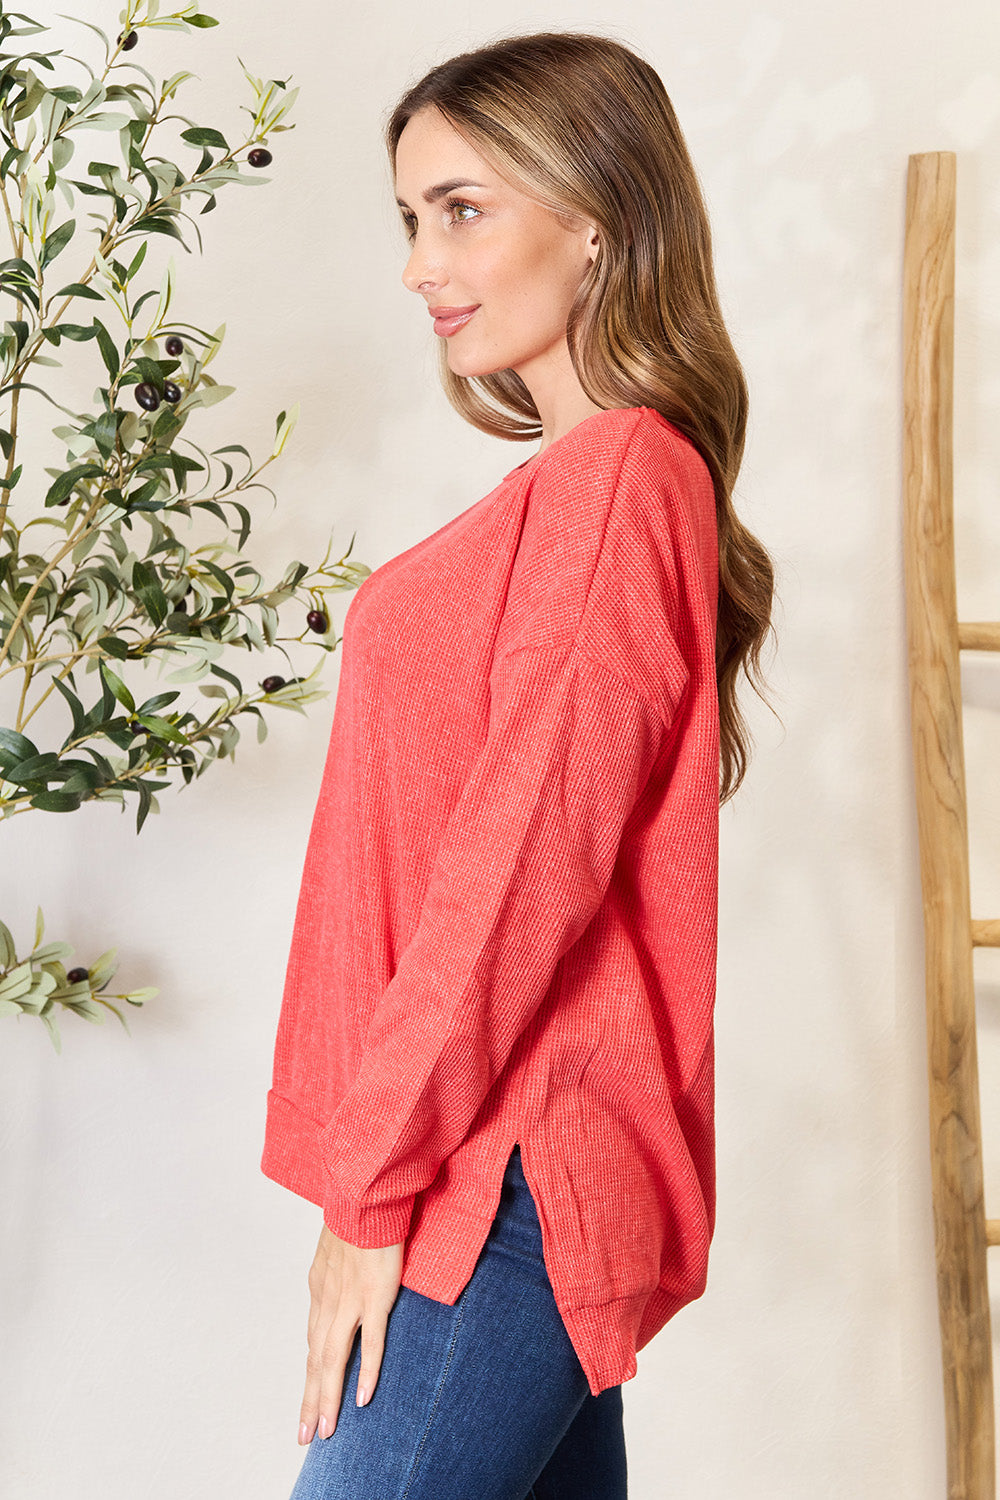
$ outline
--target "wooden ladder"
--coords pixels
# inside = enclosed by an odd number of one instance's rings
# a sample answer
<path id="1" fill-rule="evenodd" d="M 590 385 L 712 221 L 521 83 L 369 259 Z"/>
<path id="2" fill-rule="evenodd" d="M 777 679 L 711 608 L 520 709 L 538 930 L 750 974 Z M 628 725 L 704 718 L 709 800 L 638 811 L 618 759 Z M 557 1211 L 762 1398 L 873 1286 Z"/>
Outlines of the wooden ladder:
<path id="1" fill-rule="evenodd" d="M 973 968 L 974 946 L 1000 946 L 1000 922 L 971 919 L 960 665 L 960 650 L 1000 650 L 1000 623 L 959 623 L 957 618 L 952 499 L 953 342 L 956 157 L 952 151 L 909 156 L 904 267 L 904 499 L 905 567 L 911 710 L 924 917 L 931 1152 L 936 1257 L 946 1416 L 948 1500 L 996 1500 L 991 1331 L 986 1247 L 1000 1243 L 1000 1220 L 985 1218 Z"/>

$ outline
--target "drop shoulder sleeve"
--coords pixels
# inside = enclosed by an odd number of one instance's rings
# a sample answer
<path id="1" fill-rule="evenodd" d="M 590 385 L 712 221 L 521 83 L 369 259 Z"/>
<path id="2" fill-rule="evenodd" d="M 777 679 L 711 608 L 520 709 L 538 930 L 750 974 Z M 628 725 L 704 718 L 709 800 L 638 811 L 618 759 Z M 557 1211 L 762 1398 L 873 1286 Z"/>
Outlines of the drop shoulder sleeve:
<path id="1" fill-rule="evenodd" d="M 446 827 L 413 936 L 372 1014 L 356 1079 L 320 1132 L 325 1224 L 342 1239 L 364 1247 L 402 1242 L 409 1228 L 415 1195 L 433 1180 L 441 1163 L 462 1141 L 515 1043 L 545 995 L 560 958 L 583 932 L 606 894 L 625 824 L 670 729 L 661 707 L 573 643 L 560 647 L 525 645 L 498 658 L 492 670 L 490 722 L 484 742 Z"/>

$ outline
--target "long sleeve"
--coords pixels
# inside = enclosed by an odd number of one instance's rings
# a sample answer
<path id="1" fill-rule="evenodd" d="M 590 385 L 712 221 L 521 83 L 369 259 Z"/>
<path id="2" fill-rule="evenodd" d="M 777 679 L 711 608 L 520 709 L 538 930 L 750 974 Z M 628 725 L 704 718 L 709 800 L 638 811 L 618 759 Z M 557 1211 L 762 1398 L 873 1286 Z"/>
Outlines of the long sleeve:
<path id="1" fill-rule="evenodd" d="M 372 1014 L 356 1078 L 319 1134 L 319 1146 L 325 1175 L 324 1220 L 333 1233 L 353 1244 L 371 1246 L 401 1242 L 409 1229 L 415 1195 L 433 1180 L 442 1161 L 459 1145 L 550 985 L 559 960 L 582 934 L 607 892 L 625 825 L 671 728 L 659 706 L 573 643 L 518 648 L 495 661 L 491 676 L 490 718 L 484 742 L 447 824 L 414 932 Z"/>

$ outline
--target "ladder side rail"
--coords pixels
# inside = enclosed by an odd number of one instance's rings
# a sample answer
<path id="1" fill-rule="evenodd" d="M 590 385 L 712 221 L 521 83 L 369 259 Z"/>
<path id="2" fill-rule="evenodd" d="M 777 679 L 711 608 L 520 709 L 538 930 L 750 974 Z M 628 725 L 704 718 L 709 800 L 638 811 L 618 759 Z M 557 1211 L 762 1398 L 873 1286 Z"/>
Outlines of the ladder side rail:
<path id="1" fill-rule="evenodd" d="M 931 1153 L 937 1271 L 948 1456 L 948 1500 L 995 1500 L 992 1365 L 976 1037 L 960 669 L 953 534 L 952 481 L 955 153 L 937 152 L 909 156 L 903 298 L 905 563 L 911 709 L 924 916 Z"/>

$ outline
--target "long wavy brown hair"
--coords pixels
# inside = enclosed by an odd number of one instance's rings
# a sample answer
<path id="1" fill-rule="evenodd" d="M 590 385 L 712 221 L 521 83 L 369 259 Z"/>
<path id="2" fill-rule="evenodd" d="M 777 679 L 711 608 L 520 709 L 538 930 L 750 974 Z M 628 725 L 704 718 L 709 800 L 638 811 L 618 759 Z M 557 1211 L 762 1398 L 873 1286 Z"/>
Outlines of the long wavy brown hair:
<path id="1" fill-rule="evenodd" d="M 627 47 L 605 36 L 570 32 L 545 32 L 505 38 L 442 62 L 406 91 L 388 119 L 384 135 L 394 173 L 398 141 L 409 118 L 432 105 L 507 179 L 558 214 L 582 217 L 600 229 L 600 248 L 567 317 L 567 344 L 585 395 L 601 408 L 646 406 L 658 411 L 696 445 L 711 473 L 715 488 L 719 547 L 719 596 L 716 636 L 716 666 L 720 715 L 720 803 L 734 795 L 747 770 L 751 737 L 736 697 L 741 670 L 764 700 L 760 653 L 770 630 L 775 576 L 767 551 L 735 515 L 731 496 L 743 456 L 748 406 L 747 382 L 721 316 L 714 274 L 710 227 L 698 180 L 669 97 L 655 69 Z M 528 442 L 542 435 L 541 419 L 527 388 L 511 368 L 477 377 L 458 377 L 448 366 L 445 340 L 440 341 L 441 379 L 451 403 L 468 422 L 495 436 Z"/>

